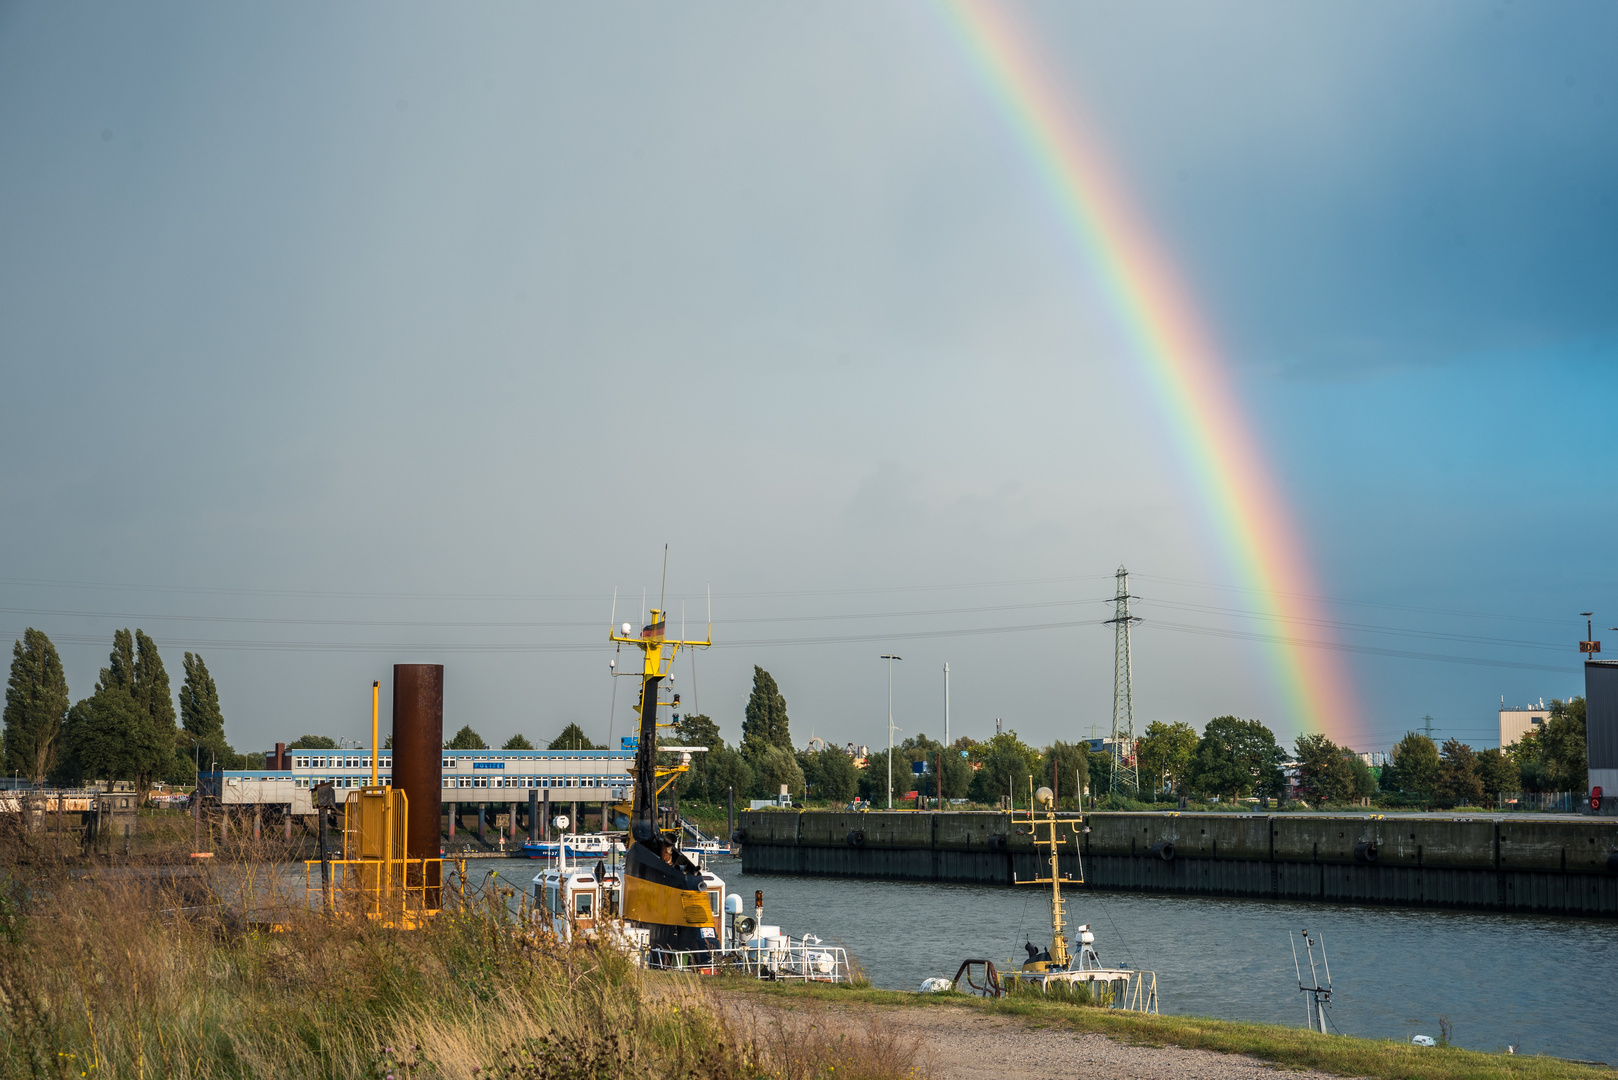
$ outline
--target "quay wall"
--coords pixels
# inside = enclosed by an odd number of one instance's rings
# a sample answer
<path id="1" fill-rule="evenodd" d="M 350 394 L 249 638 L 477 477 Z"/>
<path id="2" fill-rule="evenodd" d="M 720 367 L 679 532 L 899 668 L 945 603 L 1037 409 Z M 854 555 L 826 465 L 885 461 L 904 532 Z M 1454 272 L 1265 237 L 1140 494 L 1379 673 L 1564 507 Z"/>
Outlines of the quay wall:
<path id="1" fill-rule="evenodd" d="M 1171 812 L 1062 815 L 1069 845 L 1063 848 L 1063 873 L 1078 873 L 1070 855 L 1081 853 L 1085 888 L 1112 890 L 1618 917 L 1618 823 L 1610 819 L 1550 820 L 1521 817 L 1334 816 L 1311 814 L 1179 814 Z M 1003 812 L 825 811 L 759 810 L 740 813 L 738 832 L 746 872 L 1008 885 L 1044 874 L 1047 856 L 1033 845 L 1025 820 Z"/>

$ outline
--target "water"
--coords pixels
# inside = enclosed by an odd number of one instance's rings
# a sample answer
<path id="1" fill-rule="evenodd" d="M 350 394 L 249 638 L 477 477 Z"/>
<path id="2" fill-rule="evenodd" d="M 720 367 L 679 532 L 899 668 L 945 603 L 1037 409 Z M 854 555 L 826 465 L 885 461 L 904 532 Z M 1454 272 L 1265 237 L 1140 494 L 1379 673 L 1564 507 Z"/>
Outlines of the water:
<path id="1" fill-rule="evenodd" d="M 1325 943 L 1335 990 L 1327 1016 L 1342 1034 L 1406 1040 L 1415 1033 L 1439 1036 L 1439 1017 L 1448 1016 L 1457 1045 L 1492 1052 L 1514 1044 L 1519 1052 L 1618 1062 L 1618 1025 L 1613 1025 L 1602 973 L 1618 968 L 1618 923 L 1534 916 L 1077 891 L 1069 894 L 1069 925 L 1091 922 L 1103 962 L 1157 971 L 1162 1012 L 1304 1026 L 1304 996 L 1298 993 L 1288 932 L 1306 928 Z M 743 874 L 738 860 L 716 860 L 712 867 L 751 912 L 753 890 L 764 890 L 766 921 L 796 936 L 809 931 L 848 949 L 877 987 L 913 990 L 928 976 L 951 977 L 967 956 L 1020 962 L 1025 939 L 1045 947 L 1049 936 L 1048 890 L 1032 887 L 1017 888 Z M 469 862 L 468 879 L 475 882 L 491 868 L 512 884 L 529 882 L 541 864 L 520 860 Z"/>

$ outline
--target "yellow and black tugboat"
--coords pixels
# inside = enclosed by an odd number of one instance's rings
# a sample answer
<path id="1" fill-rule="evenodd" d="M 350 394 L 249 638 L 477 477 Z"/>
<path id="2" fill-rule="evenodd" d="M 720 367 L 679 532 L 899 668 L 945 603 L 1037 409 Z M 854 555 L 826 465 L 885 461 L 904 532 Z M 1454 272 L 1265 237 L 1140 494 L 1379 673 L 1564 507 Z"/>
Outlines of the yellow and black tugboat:
<path id="1" fill-rule="evenodd" d="M 663 953 L 692 953 L 717 948 L 718 912 L 709 897 L 715 895 L 705 882 L 702 870 L 681 851 L 677 843 L 678 826 L 665 830 L 657 796 L 681 768 L 666 770 L 663 778 L 657 766 L 659 690 L 681 648 L 701 648 L 712 644 L 711 624 L 705 641 L 689 641 L 667 638 L 664 612 L 652 608 L 649 622 L 633 637 L 631 624 L 609 627 L 610 641 L 638 646 L 643 654 L 633 793 L 622 883 L 622 919 L 646 934 L 646 945 L 653 956 Z"/>

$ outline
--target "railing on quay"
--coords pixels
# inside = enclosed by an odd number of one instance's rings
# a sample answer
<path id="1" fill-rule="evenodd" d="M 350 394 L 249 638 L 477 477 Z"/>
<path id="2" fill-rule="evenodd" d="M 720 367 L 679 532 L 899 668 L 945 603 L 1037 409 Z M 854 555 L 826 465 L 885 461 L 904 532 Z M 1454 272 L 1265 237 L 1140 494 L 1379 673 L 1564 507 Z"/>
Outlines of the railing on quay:
<path id="1" fill-rule="evenodd" d="M 641 966 L 656 970 L 672 970 L 700 974 L 736 974 L 774 981 L 841 983 L 851 981 L 851 970 L 846 951 L 842 947 L 827 946 L 812 938 L 789 940 L 780 945 L 750 946 L 728 950 L 675 950 L 643 946 L 638 953 Z"/>
<path id="2" fill-rule="evenodd" d="M 1506 812 L 1552 812 L 1575 813 L 1585 811 L 1589 805 L 1586 793 L 1579 791 L 1561 791 L 1557 792 L 1503 792 L 1498 795 L 1497 809 Z"/>

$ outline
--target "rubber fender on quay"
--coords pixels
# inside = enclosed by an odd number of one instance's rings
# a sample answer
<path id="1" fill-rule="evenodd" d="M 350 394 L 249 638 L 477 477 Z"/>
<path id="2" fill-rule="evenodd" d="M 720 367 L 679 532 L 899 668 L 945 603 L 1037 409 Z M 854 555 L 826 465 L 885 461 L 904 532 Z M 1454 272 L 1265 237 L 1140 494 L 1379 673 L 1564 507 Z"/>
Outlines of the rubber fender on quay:
<path id="1" fill-rule="evenodd" d="M 1607 861 L 1607 869 L 1611 872 L 1618 873 L 1618 851 L 1614 851 L 1609 854 Z"/>
<path id="2" fill-rule="evenodd" d="M 846 841 L 849 846 L 857 848 L 862 847 L 865 842 L 865 835 L 863 830 L 852 830 L 847 834 Z"/>
<path id="3" fill-rule="evenodd" d="M 744 843 L 747 835 L 747 830 L 744 828 L 738 828 L 731 833 L 731 839 L 733 843 Z"/>
<path id="4" fill-rule="evenodd" d="M 1150 853 L 1166 862 L 1174 861 L 1175 853 L 1175 846 L 1173 842 L 1165 840 L 1153 844 L 1150 849 Z"/>
<path id="5" fill-rule="evenodd" d="M 1354 855 L 1356 861 L 1366 863 L 1376 863 L 1378 856 L 1378 850 L 1375 841 L 1362 841 L 1355 844 Z"/>
<path id="6" fill-rule="evenodd" d="M 1009 843 L 1006 834 L 992 834 L 987 839 L 987 843 L 990 850 L 995 851 L 1004 851 L 1008 849 Z"/>

